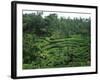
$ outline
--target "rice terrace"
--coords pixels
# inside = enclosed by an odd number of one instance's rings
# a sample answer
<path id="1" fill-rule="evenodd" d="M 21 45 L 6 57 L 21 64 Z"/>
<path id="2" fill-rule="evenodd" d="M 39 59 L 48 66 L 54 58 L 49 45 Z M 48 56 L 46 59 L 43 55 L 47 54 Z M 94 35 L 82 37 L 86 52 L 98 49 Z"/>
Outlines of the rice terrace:
<path id="1" fill-rule="evenodd" d="M 57 12 L 39 11 L 23 11 L 23 65 L 23 69 L 33 69 L 48 68 L 52 68 L 69 67 L 73 67 L 90 66 L 91 64 L 91 56 L 90 52 L 91 42 L 91 37 L 90 33 L 91 27 L 91 19 L 89 16 L 89 14 L 69 13 Z M 72 15 L 77 15 L 73 17 Z M 77 16 L 78 15 L 80 16 Z"/>

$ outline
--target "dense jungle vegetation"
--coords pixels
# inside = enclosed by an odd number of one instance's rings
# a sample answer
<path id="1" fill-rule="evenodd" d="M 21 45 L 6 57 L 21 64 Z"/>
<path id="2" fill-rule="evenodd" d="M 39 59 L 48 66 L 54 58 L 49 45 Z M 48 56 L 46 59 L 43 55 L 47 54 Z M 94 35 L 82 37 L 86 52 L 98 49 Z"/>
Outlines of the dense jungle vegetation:
<path id="1" fill-rule="evenodd" d="M 43 12 L 36 11 L 38 12 L 36 13 L 23 14 L 23 69 L 30 69 L 47 68 L 51 68 L 68 67 L 77 67 L 86 66 L 90 66 L 91 59 L 90 58 L 90 38 L 91 38 L 90 35 L 91 19 L 89 18 L 78 18 L 76 17 L 72 19 L 69 16 L 68 18 L 62 17 L 57 17 L 60 15 L 54 14 L 50 14 L 47 16 L 43 17 Z"/>

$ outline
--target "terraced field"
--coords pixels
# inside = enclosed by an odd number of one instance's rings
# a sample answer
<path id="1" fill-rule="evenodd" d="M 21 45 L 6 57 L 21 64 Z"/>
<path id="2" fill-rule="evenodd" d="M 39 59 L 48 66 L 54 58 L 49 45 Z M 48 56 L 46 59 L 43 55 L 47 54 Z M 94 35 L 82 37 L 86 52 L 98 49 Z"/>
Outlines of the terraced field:
<path id="1" fill-rule="evenodd" d="M 23 10 L 23 24 L 23 57 L 23 63 L 22 65 L 23 69 L 33 69 L 46 68 L 50 68 L 69 67 L 73 67 L 90 66 L 91 64 L 91 54 L 90 50 L 91 46 L 91 20 L 90 16 L 83 18 L 83 16 L 75 16 L 72 18 L 73 17 L 68 14 L 66 13 L 53 12 L 37 11 L 31 11 L 27 13 L 27 10 L 25 14 Z M 69 15 L 69 17 L 67 16 Z M 74 13 L 73 14 L 74 16 Z M 48 15 L 45 15 L 46 14 Z"/>
<path id="2" fill-rule="evenodd" d="M 81 38 L 77 39 L 79 38 L 71 38 L 57 39 L 43 38 L 45 39 L 41 39 L 37 40 L 33 47 L 34 50 L 34 46 L 35 47 L 39 50 L 35 52 L 39 55 L 34 56 L 38 58 L 37 59 L 31 62 L 33 63 L 29 64 L 24 64 L 24 68 L 30 68 L 31 65 L 31 68 L 48 68 L 52 67 L 50 68 L 55 67 L 71 67 L 75 66 L 73 67 L 77 66 L 75 67 L 82 66 L 89 66 L 90 64 L 90 44 L 89 46 L 90 41 L 87 39 Z"/>

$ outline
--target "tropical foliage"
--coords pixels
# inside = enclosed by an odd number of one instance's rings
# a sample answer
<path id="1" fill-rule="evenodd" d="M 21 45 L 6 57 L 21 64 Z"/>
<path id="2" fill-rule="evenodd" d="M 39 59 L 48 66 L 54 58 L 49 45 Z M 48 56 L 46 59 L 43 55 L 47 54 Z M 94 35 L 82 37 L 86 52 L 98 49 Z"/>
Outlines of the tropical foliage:
<path id="1" fill-rule="evenodd" d="M 90 66 L 91 59 L 90 58 L 90 26 L 91 22 L 90 18 L 76 18 L 78 17 L 71 19 L 70 17 L 66 18 L 62 17 L 59 18 L 57 14 L 50 14 L 47 16 L 43 17 L 43 12 L 41 12 L 37 11 L 37 13 L 23 14 L 23 69 L 28 69 L 45 68 L 49 68 L 66 67 L 73 67 L 86 66 Z"/>

